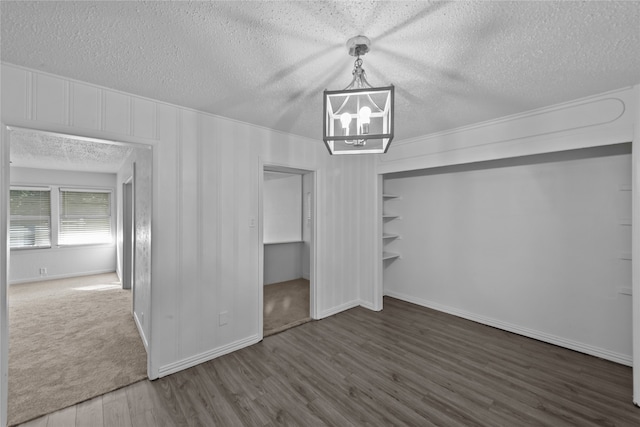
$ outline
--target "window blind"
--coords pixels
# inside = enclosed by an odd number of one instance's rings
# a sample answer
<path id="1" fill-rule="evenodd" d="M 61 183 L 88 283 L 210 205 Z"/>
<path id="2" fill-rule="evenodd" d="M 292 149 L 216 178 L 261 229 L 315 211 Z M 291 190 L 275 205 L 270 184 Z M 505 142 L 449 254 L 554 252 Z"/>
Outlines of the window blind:
<path id="1" fill-rule="evenodd" d="M 60 224 L 58 237 L 60 245 L 100 244 L 112 242 L 111 215 L 111 192 L 60 189 Z"/>
<path id="2" fill-rule="evenodd" d="M 38 189 L 16 188 L 10 190 L 10 248 L 42 248 L 51 246 L 51 193 L 50 189 Z"/>

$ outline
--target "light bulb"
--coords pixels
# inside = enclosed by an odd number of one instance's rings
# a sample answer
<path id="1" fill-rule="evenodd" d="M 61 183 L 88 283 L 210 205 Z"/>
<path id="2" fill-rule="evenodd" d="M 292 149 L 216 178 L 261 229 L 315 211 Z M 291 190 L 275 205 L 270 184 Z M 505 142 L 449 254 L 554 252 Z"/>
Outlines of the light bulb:
<path id="1" fill-rule="evenodd" d="M 369 107 L 365 106 L 360 109 L 359 114 L 359 118 L 361 126 L 361 134 L 368 134 L 369 132 L 369 126 L 370 122 L 371 110 Z"/>
<path id="2" fill-rule="evenodd" d="M 344 130 L 344 136 L 348 135 L 349 125 L 352 119 L 350 114 L 345 112 L 340 116 L 340 120 L 343 128 Z"/>
<path id="3" fill-rule="evenodd" d="M 340 120 L 343 128 L 348 128 L 350 123 L 352 119 L 350 114 L 345 112 L 340 116 Z"/>
<path id="4" fill-rule="evenodd" d="M 361 108 L 359 112 L 359 116 L 361 123 L 365 124 L 369 124 L 370 123 L 371 109 L 366 106 Z"/>

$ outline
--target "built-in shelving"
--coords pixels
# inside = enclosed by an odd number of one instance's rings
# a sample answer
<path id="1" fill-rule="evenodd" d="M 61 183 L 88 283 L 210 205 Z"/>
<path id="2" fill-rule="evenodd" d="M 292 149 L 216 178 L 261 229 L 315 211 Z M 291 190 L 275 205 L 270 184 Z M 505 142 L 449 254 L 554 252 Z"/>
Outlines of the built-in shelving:
<path id="1" fill-rule="evenodd" d="M 383 246 L 389 244 L 393 241 L 400 238 L 400 234 L 385 232 L 383 229 L 382 238 L 383 242 Z M 391 221 L 400 219 L 400 216 L 395 214 L 389 213 L 383 213 L 382 217 L 385 224 Z M 382 259 L 387 260 L 395 259 L 400 257 L 400 254 L 383 250 Z M 388 194 L 382 193 L 383 203 L 383 212 L 385 208 L 383 202 L 390 200 L 397 199 L 400 197 L 392 194 Z"/>

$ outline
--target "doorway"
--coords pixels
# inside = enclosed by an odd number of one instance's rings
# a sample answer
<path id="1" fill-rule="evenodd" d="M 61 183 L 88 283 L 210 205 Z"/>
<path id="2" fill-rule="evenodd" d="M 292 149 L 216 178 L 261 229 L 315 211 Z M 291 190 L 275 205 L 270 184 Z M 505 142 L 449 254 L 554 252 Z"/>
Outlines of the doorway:
<path id="1" fill-rule="evenodd" d="M 263 297 L 263 336 L 268 336 L 308 322 L 315 317 L 315 280 L 314 276 L 315 232 L 314 216 L 315 204 L 315 171 L 272 166 L 265 166 L 263 170 L 261 198 L 262 202 L 262 281 L 261 286 Z"/>
<path id="2" fill-rule="evenodd" d="M 49 195 L 51 209 L 46 221 L 51 239 L 39 249 L 12 250 L 4 259 L 13 277 L 3 277 L 3 305 L 6 310 L 10 279 L 25 292 L 28 283 L 35 282 L 40 290 L 52 280 L 74 282 L 62 287 L 55 283 L 44 291 L 50 299 L 53 295 L 53 287 L 64 289 L 65 294 L 55 293 L 56 298 L 63 304 L 88 300 L 96 301 L 126 283 L 135 291 L 136 258 L 135 251 L 136 212 L 135 207 L 136 181 L 134 164 L 120 174 L 123 164 L 136 161 L 148 169 L 141 180 L 143 200 L 151 201 L 151 175 L 152 153 L 151 146 L 113 141 L 108 141 L 29 129 L 11 127 L 3 131 L 3 167 L 2 194 L 13 197 L 12 185 L 33 189 L 39 179 L 39 192 Z M 111 239 L 95 243 L 79 242 L 67 243 L 62 236 L 63 210 L 79 200 L 86 200 L 80 193 L 102 196 L 108 193 L 109 197 L 97 198 L 108 201 L 108 229 L 100 228 Z M 140 328 L 131 317 L 125 337 L 122 325 L 114 327 L 104 323 L 104 327 L 97 329 L 118 331 L 122 339 L 114 341 L 127 346 L 131 351 L 124 352 L 136 356 L 117 363 L 132 370 L 131 374 L 119 375 L 117 381 L 135 381 L 147 377 L 148 357 Z M 15 394 L 16 386 L 11 389 L 9 412 L 11 423 L 19 422 L 38 415 L 30 409 L 53 411 L 58 408 L 41 404 L 31 390 L 38 393 L 40 386 L 26 386 L 22 395 Z M 48 388 L 51 404 L 61 401 L 62 408 L 88 397 L 75 397 L 86 390 L 91 396 L 95 391 L 74 382 L 73 390 L 79 393 L 69 393 L 69 401 L 63 401 L 63 395 Z M 108 322 L 121 306 L 129 313 L 135 308 L 135 296 L 126 291 L 130 296 L 111 298 L 123 302 L 114 310 L 105 308 L 95 323 Z M 117 231 L 126 220 L 128 224 L 127 267 L 128 274 L 122 275 L 121 261 L 115 261 L 117 252 L 123 253 L 123 235 Z M 55 314 L 78 312 L 80 303 L 73 305 L 73 310 L 49 310 L 49 304 L 38 315 L 48 312 Z M 21 328 L 11 312 L 12 339 L 20 333 Z M 2 236 L 8 242 L 13 233 L 8 217 Z M 92 375 L 81 375 L 85 378 L 96 378 L 101 373 L 93 369 Z M 35 362 L 55 359 L 48 356 L 39 358 L 31 357 Z M 97 313 L 104 306 L 89 302 Z M 122 183 L 121 175 L 130 177 L 127 182 Z M 94 381 L 93 384 L 108 384 L 108 381 Z M 149 217 L 141 223 L 151 223 Z M 32 412 L 22 412 L 22 406 Z M 77 363 L 75 371 L 82 371 Z M 150 248 L 145 248 L 145 253 L 150 254 Z M 117 377 L 112 372 L 106 377 Z M 12 369 L 8 367 L 10 381 Z M 150 278 L 146 277 L 145 282 L 150 284 Z M 30 405 L 20 405 L 27 400 Z M 143 275 L 148 269 L 140 269 Z M 74 351 L 73 354 L 88 354 Z M 12 347 L 11 354 L 17 354 Z"/>

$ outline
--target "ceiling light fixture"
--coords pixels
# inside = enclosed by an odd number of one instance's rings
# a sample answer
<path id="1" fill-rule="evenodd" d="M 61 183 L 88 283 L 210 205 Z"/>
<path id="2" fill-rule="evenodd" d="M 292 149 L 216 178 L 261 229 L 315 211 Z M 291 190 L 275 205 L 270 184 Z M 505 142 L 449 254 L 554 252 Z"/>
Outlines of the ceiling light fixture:
<path id="1" fill-rule="evenodd" d="M 352 82 L 344 89 L 332 91 L 324 90 L 324 126 L 323 139 L 328 149 L 331 154 L 358 154 L 385 153 L 388 149 L 393 137 L 394 129 L 394 86 L 374 88 L 367 81 L 360 57 L 369 52 L 371 43 L 367 37 L 359 35 L 346 41 L 350 56 L 355 56 Z"/>

